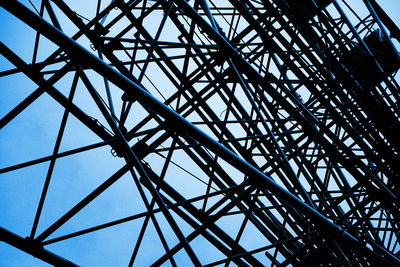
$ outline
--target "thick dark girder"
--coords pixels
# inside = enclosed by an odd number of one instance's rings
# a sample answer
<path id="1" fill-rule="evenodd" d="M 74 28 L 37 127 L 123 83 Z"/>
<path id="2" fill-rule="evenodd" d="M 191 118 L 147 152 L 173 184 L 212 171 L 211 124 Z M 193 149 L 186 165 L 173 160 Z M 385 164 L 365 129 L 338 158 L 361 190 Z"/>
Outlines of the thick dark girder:
<path id="1" fill-rule="evenodd" d="M 39 244 L 31 240 L 23 238 L 1 227 L 0 228 L 0 241 L 4 242 L 29 254 L 35 257 L 55 266 L 68 266 L 72 267 L 74 266 L 78 266 L 68 260 L 61 257 L 45 249 Z"/>

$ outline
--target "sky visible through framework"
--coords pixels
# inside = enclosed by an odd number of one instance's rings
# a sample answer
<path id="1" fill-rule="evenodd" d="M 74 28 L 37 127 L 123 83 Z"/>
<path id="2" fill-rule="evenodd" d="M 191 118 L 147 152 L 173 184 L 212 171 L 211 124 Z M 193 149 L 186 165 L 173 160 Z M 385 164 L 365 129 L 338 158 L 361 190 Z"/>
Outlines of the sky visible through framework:
<path id="1" fill-rule="evenodd" d="M 41 102 L 30 107 L 30 117 L 22 116 L 18 124 L 2 129 L 0 135 L 0 163 L 2 167 L 47 155 L 52 148 L 57 132 L 56 127 L 51 127 L 59 123 L 63 110 L 51 102 L 49 96 L 43 95 Z M 34 181 L 47 170 L 47 164 L 40 164 L 14 173 L 0 175 L 0 226 L 18 233 L 28 233 L 34 216 L 35 208 L 38 198 L 31 193 L 35 191 L 40 192 L 40 184 Z M 80 163 L 80 159 L 72 157 L 65 162 L 65 166 L 59 165 L 55 171 L 57 175 L 68 177 L 66 183 L 60 183 L 49 194 L 46 205 L 53 205 L 54 209 L 46 209 L 40 222 L 38 231 L 44 230 L 46 225 L 64 213 L 65 208 L 75 204 L 76 199 L 69 199 L 67 203 L 60 203 L 63 194 L 67 195 L 76 190 L 72 184 L 83 182 L 75 179 L 85 178 L 86 187 L 77 195 L 85 195 L 90 192 L 91 188 L 101 182 L 98 177 L 110 176 L 105 166 L 112 166 L 111 171 L 121 167 L 121 163 L 117 158 L 109 157 L 105 158 L 100 155 L 111 153 L 108 146 L 88 152 L 84 157 L 91 158 L 93 165 Z M 111 189 L 105 193 L 104 198 L 100 198 L 95 207 L 88 207 L 88 212 L 84 216 L 90 217 L 88 227 L 94 224 L 103 222 L 105 218 L 113 219 L 129 213 L 130 205 L 124 205 L 125 201 L 132 203 L 140 203 L 138 199 L 130 193 L 130 187 L 128 178 L 121 180 L 117 190 Z M 120 257 L 122 262 L 114 262 L 114 266 L 124 266 L 127 260 L 121 256 L 131 253 L 132 247 L 128 239 L 119 241 L 112 239 L 113 233 L 104 230 L 102 238 L 94 242 L 105 250 L 91 254 L 88 247 L 83 246 L 69 247 L 63 244 L 55 245 L 55 251 L 66 251 L 84 254 L 88 256 L 87 262 L 92 262 L 96 266 L 106 266 Z M 0 37 L 2 41 L 17 51 L 18 55 L 29 61 L 33 50 L 25 50 L 27 42 L 33 44 L 34 32 L 5 11 L 0 9 Z M 16 75 L 0 79 L 1 92 L 0 105 L 0 118 L 7 112 L 27 94 L 23 90 L 37 88 L 35 84 L 23 75 Z M 47 266 L 47 264 L 1 242 L 0 247 L 0 266 Z M 74 148 L 78 145 L 91 144 L 94 136 L 70 115 L 68 131 L 62 143 L 62 151 Z M 398 14 L 400 10 L 400 4 L 398 0 L 383 0 L 378 1 L 399 27 L 400 19 Z M 120 205 L 111 207 L 111 211 L 104 216 L 102 208 L 110 207 L 107 198 L 121 197 Z M 0 55 L 0 72 L 14 67 Z M 82 10 L 86 8 L 81 1 L 67 1 L 72 6 Z M 119 231 L 124 232 L 135 224 L 128 223 L 119 227 Z M 83 99 L 88 98 L 83 91 L 77 91 L 77 98 Z M 73 219 L 65 229 L 74 230 Z M 21 156 L 20 150 L 31 152 Z M 103 258 L 96 259 L 96 254 L 101 253 Z M 356 9 L 365 10 L 361 3 Z M 48 42 L 49 49 L 53 49 L 54 45 Z M 154 231 L 147 234 L 157 237 Z M 33 1 L 34 5 L 39 6 L 39 1 Z M 43 111 L 41 104 L 48 108 Z M 28 1 L 24 1 L 25 6 L 29 6 Z M 74 164 L 76 169 L 68 168 Z M 112 240 L 105 244 L 103 240 Z M 151 252 L 151 243 L 147 248 Z M 95 109 L 87 111 L 96 113 Z M 94 164 L 101 167 L 93 168 Z M 70 31 L 76 30 L 71 26 Z M 396 41 L 395 46 L 400 47 Z M 42 146 L 48 142 L 48 146 Z M 140 260 L 136 263 L 140 266 Z"/>

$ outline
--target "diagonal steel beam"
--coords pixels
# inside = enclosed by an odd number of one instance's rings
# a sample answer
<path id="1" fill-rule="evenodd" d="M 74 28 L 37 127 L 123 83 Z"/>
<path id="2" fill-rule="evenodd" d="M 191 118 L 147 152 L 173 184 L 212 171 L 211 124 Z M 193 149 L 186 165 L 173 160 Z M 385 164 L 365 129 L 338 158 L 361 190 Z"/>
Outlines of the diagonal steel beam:
<path id="1" fill-rule="evenodd" d="M 29 239 L 23 238 L 16 234 L 7 230 L 0 226 L 0 240 L 25 252 L 52 265 L 57 266 L 74 267 L 78 266 L 70 261 L 63 258 L 43 248 L 40 244 L 33 241 Z"/>

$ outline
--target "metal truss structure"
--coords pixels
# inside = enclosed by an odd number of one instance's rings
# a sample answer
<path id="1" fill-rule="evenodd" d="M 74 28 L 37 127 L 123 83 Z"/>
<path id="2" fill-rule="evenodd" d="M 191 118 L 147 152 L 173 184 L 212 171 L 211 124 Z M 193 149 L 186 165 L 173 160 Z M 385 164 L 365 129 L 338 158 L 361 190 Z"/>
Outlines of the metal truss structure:
<path id="1" fill-rule="evenodd" d="M 400 58 L 395 46 L 400 37 L 400 31 L 375 0 L 360 1 L 361 7 L 355 8 L 356 1 L 330 0 L 144 0 L 82 1 L 78 6 L 63 0 L 19 1 L 0 1 L 2 16 L 7 16 L 33 37 L 15 44 L 13 35 L 0 37 L 1 68 L 2 98 L 13 99 L 10 95 L 19 89 L 23 94 L 1 110 L 0 136 L 2 153 L 12 151 L 9 161 L 2 159 L 2 196 L 31 200 L 24 208 L 32 210 L 19 215 L 24 231 L 2 224 L 0 230 L 1 240 L 48 263 L 59 266 L 90 265 L 85 260 L 86 253 L 73 253 L 76 242 L 102 259 L 101 246 L 111 241 L 98 242 L 107 230 L 113 238 L 114 253 L 119 250 L 128 252 L 117 257 L 126 260 L 126 265 L 206 266 L 375 265 L 400 265 L 400 154 L 400 87 L 396 79 Z M 18 127 L 21 120 L 39 121 L 41 116 L 48 121 L 45 127 Z M 17 203 L 0 208 L 4 217 L 19 209 Z M 9 192 L 28 185 L 22 196 Z M 128 211 L 123 215 L 113 213 L 117 206 Z M 32 146 L 17 145 L 30 137 Z M 40 138 L 49 128 L 52 132 L 51 138 Z M 89 172 L 79 172 L 84 165 Z M 23 179 L 16 184 L 10 179 Z"/>

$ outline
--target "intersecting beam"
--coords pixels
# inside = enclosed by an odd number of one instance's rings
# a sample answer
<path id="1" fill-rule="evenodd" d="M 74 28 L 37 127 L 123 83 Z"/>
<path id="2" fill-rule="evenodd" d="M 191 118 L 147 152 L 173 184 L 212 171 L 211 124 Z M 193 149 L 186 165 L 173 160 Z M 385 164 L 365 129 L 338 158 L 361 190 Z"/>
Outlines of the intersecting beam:
<path id="1" fill-rule="evenodd" d="M 79 266 L 43 248 L 40 244 L 35 242 L 30 239 L 23 238 L 18 235 L 7 230 L 0 226 L 0 240 L 25 252 L 48 263 L 55 266 L 63 266 L 67 267 L 71 266 Z"/>
<path id="2" fill-rule="evenodd" d="M 364 0 L 364 2 L 368 3 L 371 5 L 381 21 L 382 21 L 385 26 L 389 29 L 391 37 L 396 38 L 400 43 L 400 29 L 386 13 L 378 3 L 374 0 Z"/>

